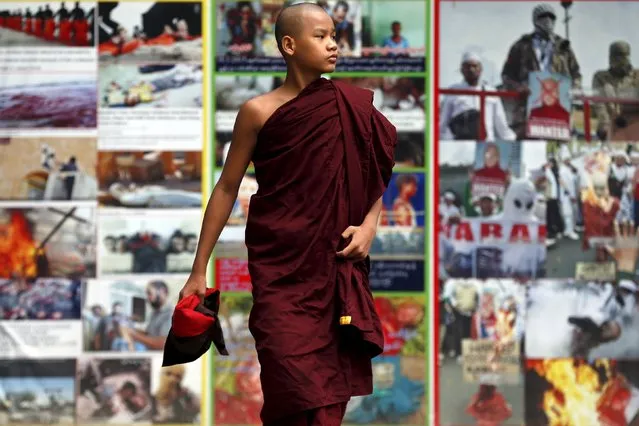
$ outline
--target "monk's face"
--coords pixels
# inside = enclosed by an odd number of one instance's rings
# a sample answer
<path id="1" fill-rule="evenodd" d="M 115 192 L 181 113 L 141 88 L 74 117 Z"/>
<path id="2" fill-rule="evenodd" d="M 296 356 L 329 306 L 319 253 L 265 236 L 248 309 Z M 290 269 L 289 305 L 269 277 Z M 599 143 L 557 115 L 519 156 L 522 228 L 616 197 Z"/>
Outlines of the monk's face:
<path id="1" fill-rule="evenodd" d="M 318 8 L 309 9 L 303 12 L 304 25 L 299 34 L 295 39 L 295 51 L 293 57 L 300 65 L 303 68 L 322 73 L 329 73 L 334 71 L 337 62 L 338 48 L 335 38 L 335 29 L 332 18 L 325 12 Z"/>

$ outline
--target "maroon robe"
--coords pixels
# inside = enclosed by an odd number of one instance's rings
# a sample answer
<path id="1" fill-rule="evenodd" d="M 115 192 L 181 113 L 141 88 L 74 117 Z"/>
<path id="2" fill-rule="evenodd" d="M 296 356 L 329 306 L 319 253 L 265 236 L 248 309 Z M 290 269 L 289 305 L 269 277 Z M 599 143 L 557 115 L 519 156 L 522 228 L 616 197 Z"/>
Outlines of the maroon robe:
<path id="1" fill-rule="evenodd" d="M 255 339 L 260 364 L 264 404 L 261 415 L 263 422 L 276 424 L 301 412 L 348 401 L 351 396 L 370 394 L 372 390 L 371 358 L 383 352 L 383 335 L 368 282 L 369 260 L 356 262 L 337 258 L 336 252 L 345 245 L 340 234 L 350 225 L 361 225 L 366 215 L 385 191 L 392 174 L 394 148 L 397 142 L 396 128 L 372 106 L 373 92 L 321 78 L 308 85 L 299 95 L 276 110 L 259 133 L 253 159 L 259 189 L 251 199 L 246 228 L 246 241 L 254 302 L 249 321 L 249 328 Z"/>

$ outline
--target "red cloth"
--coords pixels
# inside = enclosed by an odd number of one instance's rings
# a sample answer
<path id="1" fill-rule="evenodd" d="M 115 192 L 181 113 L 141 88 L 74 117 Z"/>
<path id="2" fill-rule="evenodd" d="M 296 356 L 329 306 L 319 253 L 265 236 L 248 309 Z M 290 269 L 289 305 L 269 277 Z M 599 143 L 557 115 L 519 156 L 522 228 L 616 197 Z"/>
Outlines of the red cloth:
<path id="1" fill-rule="evenodd" d="M 277 420 L 277 422 L 270 424 L 265 424 L 265 426 L 341 426 L 346 409 L 347 402 L 334 404 L 294 414 L 288 417 Z"/>
<path id="2" fill-rule="evenodd" d="M 505 184 L 508 176 L 507 172 L 499 166 L 493 167 L 485 167 L 478 169 L 473 172 L 474 177 L 499 181 Z"/>
<path id="3" fill-rule="evenodd" d="M 557 103 L 551 106 L 544 105 L 534 108 L 530 112 L 529 119 L 537 119 L 555 120 L 559 121 L 568 126 L 570 122 L 570 112 L 565 109 L 561 104 Z"/>
<path id="4" fill-rule="evenodd" d="M 614 221 L 618 212 L 620 209 L 620 204 L 616 199 L 610 211 L 606 212 L 600 207 L 587 202 L 583 203 L 582 210 L 585 225 L 583 242 L 582 244 L 584 249 L 588 249 L 590 245 L 587 239 L 595 237 L 608 237 L 610 238 L 614 236 Z"/>
<path id="5" fill-rule="evenodd" d="M 66 44 L 70 43 L 71 39 L 72 22 L 67 19 L 59 21 L 59 32 L 58 37 L 59 41 L 60 41 Z"/>
<path id="6" fill-rule="evenodd" d="M 73 32 L 74 30 L 73 42 L 78 46 L 88 46 L 89 42 L 88 41 L 88 35 L 89 27 L 88 22 L 85 18 L 81 20 L 73 20 Z"/>
<path id="7" fill-rule="evenodd" d="M 343 244 L 341 233 L 350 225 L 360 225 L 373 204 L 381 197 L 391 178 L 397 134 L 393 125 L 372 106 L 372 92 L 325 79 L 318 79 L 305 88 L 297 97 L 281 106 L 267 121 L 259 134 L 253 160 L 259 189 L 251 199 L 245 237 L 254 301 L 249 322 L 260 362 L 264 405 L 261 416 L 264 423 L 280 424 L 279 419 L 315 408 L 348 401 L 351 396 L 370 394 L 372 390 L 371 358 L 383 352 L 383 334 L 368 283 L 369 261 L 352 262 L 338 259 L 335 254 Z M 350 316 L 350 324 L 361 331 L 361 337 L 344 337 L 353 327 L 339 325 L 339 316 Z"/>
<path id="8" fill-rule="evenodd" d="M 48 40 L 53 40 L 56 27 L 56 26 L 55 22 L 53 18 L 49 18 L 45 20 L 44 37 Z"/>

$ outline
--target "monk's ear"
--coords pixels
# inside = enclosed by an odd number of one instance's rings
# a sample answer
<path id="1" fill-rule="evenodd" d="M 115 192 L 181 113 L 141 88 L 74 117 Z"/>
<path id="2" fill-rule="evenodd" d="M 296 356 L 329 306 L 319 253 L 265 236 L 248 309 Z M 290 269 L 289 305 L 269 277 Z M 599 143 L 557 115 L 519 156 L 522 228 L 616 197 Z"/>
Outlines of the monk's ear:
<path id="1" fill-rule="evenodd" d="M 283 36 L 281 44 L 283 53 L 287 56 L 291 56 L 294 54 L 295 50 L 295 43 L 294 39 L 290 36 Z"/>

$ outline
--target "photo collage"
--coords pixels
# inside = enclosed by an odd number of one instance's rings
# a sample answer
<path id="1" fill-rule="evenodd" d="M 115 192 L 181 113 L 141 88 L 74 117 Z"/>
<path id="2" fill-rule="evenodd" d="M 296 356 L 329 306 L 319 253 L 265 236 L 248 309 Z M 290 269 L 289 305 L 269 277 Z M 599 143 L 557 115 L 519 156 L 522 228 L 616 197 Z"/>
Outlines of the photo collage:
<path id="1" fill-rule="evenodd" d="M 639 2 L 505 1 L 442 1 L 435 2 L 435 95 L 439 104 L 435 114 L 436 195 L 439 199 L 435 247 L 437 290 L 435 323 L 436 367 L 433 419 L 435 425 L 639 426 L 639 231 L 639 115 L 639 73 L 637 69 L 639 40 L 630 17 L 639 14 Z M 500 28 L 498 37 L 490 28 Z M 615 25 L 601 25 L 602 19 Z"/>
<path id="2" fill-rule="evenodd" d="M 78 2 L 6 1 L 0 2 L 0 257 L 0 425 L 201 424 L 207 405 L 202 389 L 208 366 L 204 361 L 162 368 L 162 353 L 180 291 L 191 269 L 201 221 L 202 193 L 207 184 L 203 170 L 206 106 L 204 99 L 204 3 L 192 1 Z"/>
<path id="3" fill-rule="evenodd" d="M 351 398 L 342 421 L 348 425 L 421 425 L 429 422 L 428 361 L 432 348 L 428 343 L 428 288 L 425 284 L 428 271 L 429 178 L 425 169 L 430 161 L 427 140 L 428 97 L 425 47 L 428 43 L 427 4 L 420 0 L 403 0 L 387 3 L 374 0 L 315 1 L 334 19 L 339 56 L 335 73 L 323 77 L 372 91 L 372 103 L 398 130 L 398 142 L 394 152 L 395 166 L 388 187 L 382 197 L 382 208 L 375 237 L 370 248 L 370 288 L 373 293 L 375 308 L 380 317 L 385 341 L 382 355 L 373 359 L 374 392 L 370 395 Z M 221 321 L 230 357 L 213 356 L 214 425 L 262 425 L 259 415 L 263 401 L 255 342 L 249 329 L 249 315 L 252 305 L 252 286 L 248 268 L 248 254 L 246 240 L 248 211 L 255 206 L 255 195 L 259 190 L 256 175 L 260 173 L 261 154 L 256 153 L 240 186 L 237 200 L 216 247 L 214 257 L 214 283 L 222 293 Z M 219 180 L 228 155 L 236 118 L 240 107 L 249 100 L 278 88 L 284 83 L 284 61 L 275 41 L 274 25 L 283 7 L 296 4 L 300 1 L 260 0 L 260 1 L 216 2 L 216 26 L 213 116 L 215 142 L 213 184 Z M 294 167 L 287 174 L 297 173 Z"/>

